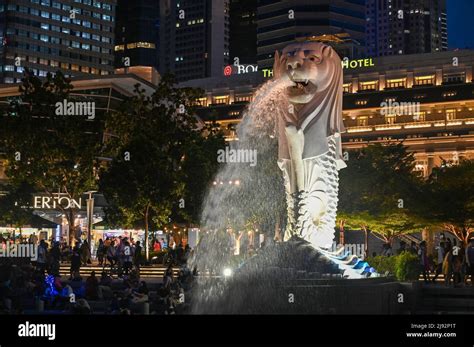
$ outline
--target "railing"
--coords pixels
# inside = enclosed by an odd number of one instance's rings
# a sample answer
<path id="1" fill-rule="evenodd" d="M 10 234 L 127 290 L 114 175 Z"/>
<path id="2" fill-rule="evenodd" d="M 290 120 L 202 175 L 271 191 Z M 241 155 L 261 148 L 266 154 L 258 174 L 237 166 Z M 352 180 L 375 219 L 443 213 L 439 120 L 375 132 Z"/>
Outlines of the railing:
<path id="1" fill-rule="evenodd" d="M 392 130 L 411 129 L 421 128 L 440 127 L 445 127 L 465 125 L 474 125 L 474 118 L 464 118 L 466 119 L 442 120 L 432 121 L 416 122 L 404 123 L 384 124 L 369 126 L 364 126 L 346 127 L 348 133 L 370 132 L 375 131 L 385 131 Z"/>

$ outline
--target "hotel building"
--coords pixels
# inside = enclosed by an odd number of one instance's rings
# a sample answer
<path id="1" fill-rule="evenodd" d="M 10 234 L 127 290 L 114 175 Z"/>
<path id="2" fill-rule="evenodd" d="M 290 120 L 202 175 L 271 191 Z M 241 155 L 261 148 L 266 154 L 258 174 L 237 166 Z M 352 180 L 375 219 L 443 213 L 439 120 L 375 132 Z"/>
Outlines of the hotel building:
<path id="1" fill-rule="evenodd" d="M 474 85 L 473 81 L 474 51 L 468 50 L 381 57 L 349 61 L 344 63 L 344 85 L 343 114 L 346 131 L 343 135 L 343 150 L 358 149 L 373 143 L 401 142 L 414 152 L 416 160 L 416 169 L 424 176 L 428 176 L 435 166 L 454 163 L 463 158 L 474 158 Z M 206 97 L 196 101 L 201 105 L 199 116 L 204 120 L 217 119 L 225 133 L 228 141 L 236 140 L 235 126 L 240 122 L 245 106 L 252 101 L 254 90 L 273 74 L 271 69 L 265 69 L 254 73 L 243 73 L 186 82 L 183 86 L 206 88 Z"/>

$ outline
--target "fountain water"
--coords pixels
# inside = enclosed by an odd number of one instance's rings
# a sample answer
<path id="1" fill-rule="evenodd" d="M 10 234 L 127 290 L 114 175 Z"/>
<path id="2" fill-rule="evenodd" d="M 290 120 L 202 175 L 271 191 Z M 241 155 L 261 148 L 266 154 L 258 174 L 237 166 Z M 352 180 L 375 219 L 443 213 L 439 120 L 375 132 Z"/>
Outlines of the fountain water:
<path id="1" fill-rule="evenodd" d="M 216 312 L 238 312 L 242 313 L 263 312 L 257 308 L 268 307 L 269 303 L 244 301 L 243 295 L 251 289 L 253 298 L 260 297 L 283 282 L 301 278 L 311 279 L 332 278 L 361 278 L 373 275 L 373 270 L 368 264 L 349 254 L 332 253 L 327 250 L 333 242 L 337 203 L 338 177 L 337 171 L 345 166 L 342 157 L 340 134 L 343 130 L 342 119 L 342 70 L 340 60 L 331 48 L 319 43 L 289 45 L 284 51 L 281 58 L 277 53 L 274 70 L 276 78 L 262 85 L 256 93 L 253 102 L 249 105 L 237 130 L 238 140 L 229 144 L 230 150 L 244 150 L 257 152 L 257 166 L 245 161 L 229 160 L 218 173 L 205 201 L 202 214 L 202 228 L 205 233 L 188 266 L 197 267 L 202 274 L 194 295 L 193 304 L 195 313 Z M 258 224 L 268 235 L 275 228 L 275 224 L 286 211 L 287 220 L 283 238 L 286 242 L 275 242 L 271 240 L 251 258 L 241 263 L 235 262 L 233 230 L 246 230 L 248 222 Z M 225 277 L 217 280 L 211 276 L 219 276 L 229 267 L 233 268 L 233 274 L 227 269 Z"/>

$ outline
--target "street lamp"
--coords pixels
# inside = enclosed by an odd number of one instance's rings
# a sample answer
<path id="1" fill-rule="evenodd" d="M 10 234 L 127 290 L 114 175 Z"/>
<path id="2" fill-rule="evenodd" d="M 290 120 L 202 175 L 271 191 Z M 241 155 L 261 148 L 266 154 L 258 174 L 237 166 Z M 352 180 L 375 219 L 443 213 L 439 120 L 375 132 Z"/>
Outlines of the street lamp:
<path id="1" fill-rule="evenodd" d="M 84 193 L 84 194 L 88 194 L 87 205 L 87 236 L 88 246 L 91 253 L 92 253 L 91 242 L 91 233 L 93 221 L 94 200 L 93 195 L 93 194 L 98 192 L 96 191 L 89 191 Z"/>

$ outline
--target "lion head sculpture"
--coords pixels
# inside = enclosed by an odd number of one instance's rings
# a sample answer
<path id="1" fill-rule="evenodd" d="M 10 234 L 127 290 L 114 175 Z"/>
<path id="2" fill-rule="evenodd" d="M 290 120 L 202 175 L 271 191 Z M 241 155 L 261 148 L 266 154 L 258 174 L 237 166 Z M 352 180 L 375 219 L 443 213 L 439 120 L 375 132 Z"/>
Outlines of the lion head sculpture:
<path id="1" fill-rule="evenodd" d="M 289 109 L 280 121 L 279 126 L 280 131 L 289 125 L 293 125 L 304 132 L 305 138 L 305 144 L 303 154 L 303 159 L 317 156 L 328 151 L 327 138 L 333 135 L 337 137 L 345 130 L 342 119 L 342 88 L 343 80 L 341 59 L 331 47 L 319 42 L 302 42 L 292 44 L 283 49 L 281 56 L 277 51 L 275 55 L 274 72 L 275 79 L 285 79 L 289 87 L 285 89 L 289 104 Z M 280 158 L 289 158 L 288 148 L 283 135 L 280 139 Z M 338 139 L 338 150 L 339 154 L 338 163 L 339 168 L 345 167 L 342 157 L 342 150 Z"/>

